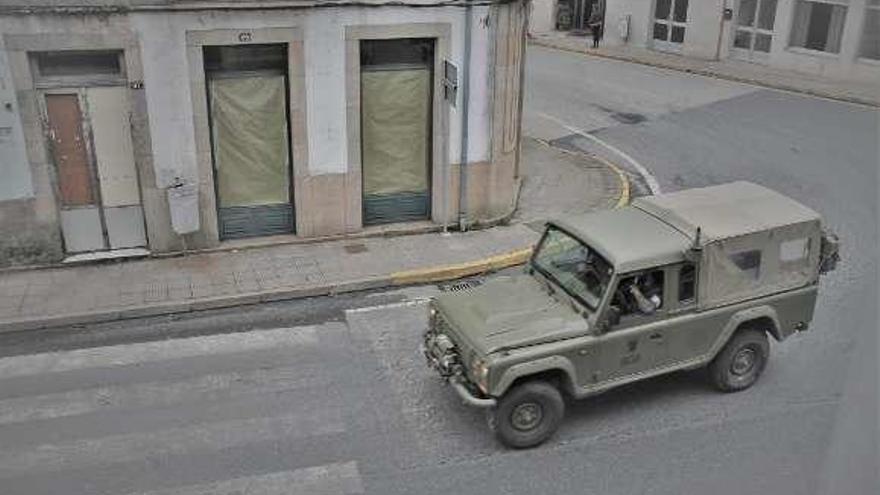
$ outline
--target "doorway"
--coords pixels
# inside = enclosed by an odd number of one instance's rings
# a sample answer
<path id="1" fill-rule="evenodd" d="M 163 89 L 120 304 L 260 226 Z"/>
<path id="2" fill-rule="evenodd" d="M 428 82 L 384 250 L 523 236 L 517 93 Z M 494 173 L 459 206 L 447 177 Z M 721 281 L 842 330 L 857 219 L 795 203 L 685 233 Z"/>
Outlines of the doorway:
<path id="1" fill-rule="evenodd" d="M 364 40 L 360 42 L 361 134 L 363 223 L 368 225 L 428 219 L 430 215 L 430 180 L 432 163 L 432 116 L 434 69 L 434 39 L 405 38 L 388 40 Z"/>
<path id="2" fill-rule="evenodd" d="M 680 52 L 686 35 L 688 8 L 689 4 L 688 0 L 656 0 L 655 4 L 653 24 L 653 48 L 661 51 Z"/>
<path id="3" fill-rule="evenodd" d="M 750 61 L 760 61 L 768 56 L 771 49 L 773 40 L 775 19 L 777 7 L 777 0 L 739 0 L 737 14 L 732 54 L 734 58 Z"/>
<path id="4" fill-rule="evenodd" d="M 285 44 L 261 45 L 205 46 L 203 50 L 208 97 L 208 110 L 215 189 L 217 201 L 219 236 L 221 240 L 294 233 L 293 189 L 291 177 L 291 166 L 287 66 L 287 48 Z"/>
<path id="5" fill-rule="evenodd" d="M 49 150 L 55 166 L 56 192 L 65 253 L 72 254 L 139 248 L 147 246 L 145 224 L 131 136 L 130 111 L 124 69 L 124 59 L 122 51 L 59 51 L 31 53 L 31 64 L 36 83 L 42 88 L 42 111 L 47 125 Z"/>

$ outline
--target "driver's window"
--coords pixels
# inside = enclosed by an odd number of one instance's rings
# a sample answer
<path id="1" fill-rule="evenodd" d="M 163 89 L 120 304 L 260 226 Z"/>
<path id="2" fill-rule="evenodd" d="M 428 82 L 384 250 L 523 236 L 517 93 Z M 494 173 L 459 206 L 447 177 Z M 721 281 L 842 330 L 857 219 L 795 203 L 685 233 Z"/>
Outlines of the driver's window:
<path id="1" fill-rule="evenodd" d="M 663 270 L 654 270 L 625 277 L 620 280 L 612 298 L 611 305 L 617 308 L 621 317 L 645 315 L 650 315 L 664 307 L 664 282 L 665 278 Z"/>

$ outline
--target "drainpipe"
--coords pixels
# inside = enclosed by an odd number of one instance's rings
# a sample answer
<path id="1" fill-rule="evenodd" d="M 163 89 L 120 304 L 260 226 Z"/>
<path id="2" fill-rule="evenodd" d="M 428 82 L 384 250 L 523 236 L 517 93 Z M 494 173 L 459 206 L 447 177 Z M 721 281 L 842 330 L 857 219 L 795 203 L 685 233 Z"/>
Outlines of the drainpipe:
<path id="1" fill-rule="evenodd" d="M 720 19 L 719 24 L 719 31 L 716 48 L 715 59 L 716 61 L 720 60 L 721 49 L 722 47 L 723 37 L 725 22 L 725 12 L 727 8 L 727 2 L 726 0 L 722 2 L 722 10 Z"/>
<path id="2" fill-rule="evenodd" d="M 459 166 L 459 215 L 458 222 L 460 231 L 466 231 L 468 226 L 467 217 L 467 175 L 469 128 L 469 79 L 471 52 L 472 6 L 471 0 L 467 0 L 467 4 L 465 9 L 464 38 L 464 51 L 461 74 L 461 96 L 462 100 L 461 109 L 462 115 L 461 144 Z"/>

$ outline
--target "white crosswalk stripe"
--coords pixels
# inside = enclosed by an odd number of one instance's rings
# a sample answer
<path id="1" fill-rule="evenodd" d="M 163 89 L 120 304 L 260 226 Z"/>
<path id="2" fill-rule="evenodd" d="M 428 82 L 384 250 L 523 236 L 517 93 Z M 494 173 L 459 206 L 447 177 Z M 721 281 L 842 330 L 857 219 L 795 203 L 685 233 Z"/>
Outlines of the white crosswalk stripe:
<path id="1" fill-rule="evenodd" d="M 276 472 L 264 475 L 251 476 L 215 482 L 156 491 L 144 492 L 136 495 L 309 495 L 353 495 L 365 493 L 356 462 L 346 462 L 306 468 L 292 471 Z"/>
<path id="2" fill-rule="evenodd" d="M 214 456 L 222 460 L 237 451 L 258 452 L 287 445 L 319 444 L 347 431 L 343 411 L 326 391 L 334 378 L 333 363 L 322 358 L 339 354 L 318 340 L 321 333 L 345 328 L 344 323 L 328 323 L 321 327 L 310 326 L 265 330 L 0 358 L 0 380 L 24 377 L 6 399 L 0 399 L 0 493 L 31 493 L 27 485 L 49 475 L 63 483 L 69 473 L 95 473 L 97 483 L 101 484 L 101 474 L 109 466 L 136 466 L 156 460 L 205 458 L 197 463 L 203 471 L 195 485 L 185 477 L 166 479 L 157 491 L 147 479 L 129 481 L 124 492 L 143 495 L 243 494 L 255 495 L 294 494 L 325 495 L 353 495 L 365 492 L 357 463 L 346 456 L 325 465 L 282 471 L 238 471 L 234 477 L 210 468 Z M 306 363 L 274 361 L 266 365 L 263 350 L 290 349 L 292 357 L 309 356 Z M 43 375 L 70 371 L 85 371 L 57 386 L 54 378 L 45 379 Z M 223 359 L 239 352 L 235 367 L 224 366 Z M 160 363 L 141 376 L 138 366 L 145 363 Z M 113 376 L 125 366 L 128 373 L 121 381 Z M 81 424 L 86 429 L 73 431 L 62 425 Z M 200 359 L 198 367 L 189 363 L 189 358 Z M 307 459 L 296 459 L 297 465 L 308 464 Z M 30 383 L 37 384 L 32 390 L 24 387 Z M 337 436 L 332 442 L 344 442 Z"/>
<path id="3" fill-rule="evenodd" d="M 129 365 L 193 357 L 203 355 L 215 355 L 275 348 L 283 346 L 297 346 L 316 342 L 316 327 L 308 327 L 286 328 L 171 340 L 74 350 L 69 351 L 10 357 L 0 359 L 0 378 L 6 378 L 76 370 L 80 369 Z"/>
<path id="4" fill-rule="evenodd" d="M 307 374 L 295 367 L 264 369 L 206 375 L 182 381 L 140 383 L 124 386 L 99 387 L 0 400 L 0 425 L 40 419 L 48 419 L 90 413 L 111 408 L 120 409 L 131 409 L 163 406 L 187 401 L 210 400 L 217 398 L 229 398 L 244 394 L 250 395 L 269 394 L 310 386 L 321 386 L 324 382 L 321 377 Z"/>
<path id="5" fill-rule="evenodd" d="M 54 444 L 0 451 L 0 478 L 18 475 L 35 470 L 46 471 L 77 468 L 179 454 L 194 450 L 212 451 L 282 438 L 324 435 L 345 432 L 345 426 L 339 414 L 331 411 L 324 411 L 320 414 L 304 413 L 277 417 L 224 421 L 165 430 L 126 434 Z"/>

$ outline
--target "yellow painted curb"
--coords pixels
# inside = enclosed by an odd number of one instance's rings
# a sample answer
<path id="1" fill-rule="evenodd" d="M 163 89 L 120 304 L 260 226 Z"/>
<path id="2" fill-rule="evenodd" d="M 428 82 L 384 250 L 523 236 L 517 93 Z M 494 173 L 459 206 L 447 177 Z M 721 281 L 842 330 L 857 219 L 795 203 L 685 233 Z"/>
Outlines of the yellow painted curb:
<path id="1" fill-rule="evenodd" d="M 524 264 L 530 257 L 533 248 L 522 249 L 470 262 L 397 272 L 391 274 L 392 285 L 409 285 L 457 279 L 513 266 Z"/>
<path id="2" fill-rule="evenodd" d="M 613 170 L 617 175 L 621 185 L 621 192 L 614 209 L 617 209 L 625 206 L 629 204 L 631 196 L 630 182 L 626 175 L 621 168 L 608 160 L 597 155 L 590 155 Z"/>

